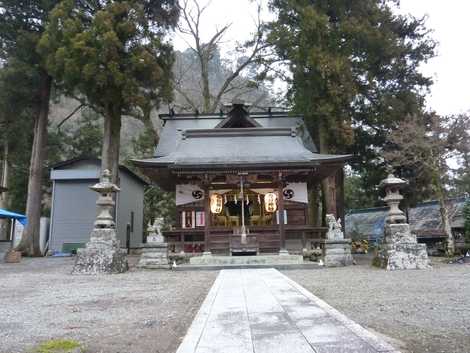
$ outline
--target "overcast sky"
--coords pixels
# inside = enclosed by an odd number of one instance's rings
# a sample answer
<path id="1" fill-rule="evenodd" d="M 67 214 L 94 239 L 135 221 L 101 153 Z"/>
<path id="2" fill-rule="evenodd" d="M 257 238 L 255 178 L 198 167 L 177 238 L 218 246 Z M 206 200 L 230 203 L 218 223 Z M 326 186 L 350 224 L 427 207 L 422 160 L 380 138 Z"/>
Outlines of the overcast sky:
<path id="1" fill-rule="evenodd" d="M 433 77 L 435 82 L 427 99 L 427 106 L 441 114 L 449 114 L 470 111 L 470 90 L 468 86 L 470 79 L 470 47 L 469 43 L 470 25 L 470 1 L 466 0 L 401 0 L 401 12 L 410 13 L 417 17 L 428 15 L 427 26 L 434 30 L 433 38 L 439 42 L 438 51 L 438 56 L 420 68 L 424 73 Z M 213 0 L 208 7 L 201 31 L 206 37 L 214 33 L 214 27 L 223 25 L 227 23 L 232 23 L 230 30 L 224 38 L 228 44 L 234 40 L 243 40 L 249 37 L 254 28 L 254 23 L 256 15 L 256 5 L 248 0 Z M 183 39 L 177 36 L 175 43 L 176 49 L 182 50 L 188 46 Z M 269 14 L 265 12 L 262 17 L 269 18 Z M 199 0 L 202 4 L 205 0 Z"/>

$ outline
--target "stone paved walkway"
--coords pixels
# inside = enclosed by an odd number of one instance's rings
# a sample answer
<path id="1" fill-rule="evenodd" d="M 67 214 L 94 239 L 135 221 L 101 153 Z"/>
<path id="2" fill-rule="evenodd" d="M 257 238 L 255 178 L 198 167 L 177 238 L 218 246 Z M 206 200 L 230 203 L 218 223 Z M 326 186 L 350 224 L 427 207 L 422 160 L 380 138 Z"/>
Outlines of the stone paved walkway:
<path id="1" fill-rule="evenodd" d="M 179 348 L 177 353 L 329 353 L 400 353 L 387 343 L 349 319 L 296 283 L 274 269 L 246 269 L 244 270 L 222 270 L 206 298 Z"/>

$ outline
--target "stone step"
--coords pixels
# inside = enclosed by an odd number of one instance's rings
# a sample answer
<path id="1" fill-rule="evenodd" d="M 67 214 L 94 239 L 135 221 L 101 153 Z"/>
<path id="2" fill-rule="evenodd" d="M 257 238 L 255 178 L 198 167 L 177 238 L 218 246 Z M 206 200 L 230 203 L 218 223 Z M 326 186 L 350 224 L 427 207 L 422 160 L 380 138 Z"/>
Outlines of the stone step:
<path id="1" fill-rule="evenodd" d="M 301 264 L 255 264 L 235 265 L 231 264 L 219 265 L 193 265 L 189 264 L 179 265 L 175 267 L 172 267 L 172 270 L 179 271 L 210 271 L 226 269 L 264 269 L 273 268 L 279 270 L 291 270 L 322 269 L 326 267 L 321 266 L 317 263 L 313 262 L 305 262 Z"/>
<path id="2" fill-rule="evenodd" d="M 284 264 L 303 264 L 303 257 L 300 255 L 267 255 L 245 256 L 216 256 L 212 255 L 210 256 L 195 256 L 190 259 L 190 264 L 193 265 L 261 265 Z"/>

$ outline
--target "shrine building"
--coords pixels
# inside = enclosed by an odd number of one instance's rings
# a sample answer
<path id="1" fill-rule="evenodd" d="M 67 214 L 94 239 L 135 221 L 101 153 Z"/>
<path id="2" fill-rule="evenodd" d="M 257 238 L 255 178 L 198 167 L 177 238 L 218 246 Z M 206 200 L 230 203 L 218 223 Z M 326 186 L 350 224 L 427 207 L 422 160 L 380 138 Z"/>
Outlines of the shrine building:
<path id="1" fill-rule="evenodd" d="M 175 191 L 177 215 L 175 224 L 163 234 L 171 252 L 181 252 L 197 254 L 240 255 L 277 254 L 281 253 L 301 254 L 303 249 L 310 249 L 323 241 L 327 229 L 309 224 L 309 190 L 329 177 L 334 185 L 336 177 L 342 182 L 343 168 L 350 155 L 319 154 L 302 117 L 284 112 L 252 112 L 244 103 L 234 103 L 218 114 L 160 114 L 163 124 L 159 142 L 153 158 L 133 161 L 151 181 L 167 191 Z M 325 212 L 344 219 L 341 198 L 333 187 L 331 198 L 337 202 Z"/>

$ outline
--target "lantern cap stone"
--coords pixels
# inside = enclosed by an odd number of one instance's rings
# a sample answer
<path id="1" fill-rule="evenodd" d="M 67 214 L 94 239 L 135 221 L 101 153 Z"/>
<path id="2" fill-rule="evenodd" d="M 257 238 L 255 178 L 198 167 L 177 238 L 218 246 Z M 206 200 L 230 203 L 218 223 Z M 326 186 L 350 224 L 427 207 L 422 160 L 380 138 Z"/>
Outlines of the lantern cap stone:
<path id="1" fill-rule="evenodd" d="M 408 181 L 405 180 L 397 177 L 390 173 L 385 179 L 380 182 L 380 187 L 384 188 L 390 186 L 403 186 L 408 184 Z"/>
<path id="2" fill-rule="evenodd" d="M 111 181 L 111 172 L 107 169 L 105 169 L 102 174 L 101 181 L 92 186 L 89 188 L 99 193 L 107 193 L 120 191 L 120 188 L 113 183 Z"/>

